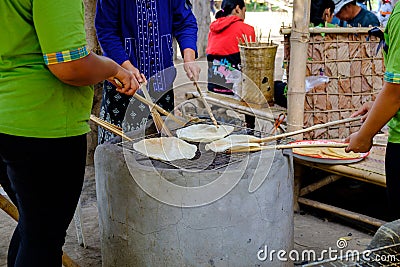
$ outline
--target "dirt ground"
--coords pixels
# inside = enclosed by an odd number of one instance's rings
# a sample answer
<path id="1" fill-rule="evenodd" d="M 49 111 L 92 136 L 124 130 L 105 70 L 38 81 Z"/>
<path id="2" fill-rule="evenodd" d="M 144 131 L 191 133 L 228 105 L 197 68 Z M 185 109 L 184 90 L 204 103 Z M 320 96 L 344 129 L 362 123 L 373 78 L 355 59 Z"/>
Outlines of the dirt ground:
<path id="1" fill-rule="evenodd" d="M 348 244 L 347 248 L 361 251 L 365 249 L 372 237 L 373 231 L 369 230 L 361 229 L 349 223 L 346 224 L 332 220 L 327 216 L 320 216 L 310 212 L 305 211 L 298 214 L 294 214 L 294 249 L 300 252 L 304 250 L 313 250 L 318 253 L 329 247 L 336 248 L 336 243 L 339 238 L 345 238 Z M 76 234 L 74 221 L 72 221 L 68 231 L 64 250 L 79 266 L 86 267 L 100 267 L 102 262 L 101 255 L 101 247 L 99 233 L 98 218 L 94 175 L 95 171 L 93 166 L 87 166 L 85 182 L 81 198 L 82 206 L 82 220 L 84 225 L 83 231 L 86 247 L 82 247 L 78 243 Z M 280 41 L 284 39 L 279 33 L 279 28 L 283 22 L 287 25 L 291 23 L 291 18 L 281 14 L 269 14 L 267 15 L 247 12 L 246 21 L 250 24 L 263 30 L 263 36 L 268 36 L 269 30 L 271 30 L 271 38 L 279 44 L 275 66 L 275 79 L 280 79 L 282 76 L 282 55 L 283 47 Z M 0 266 L 6 266 L 6 260 L 8 244 L 16 223 L 3 212 L 0 210 Z M 266 28 L 265 17 L 268 17 L 270 22 Z M 182 94 L 177 97 L 183 98 Z"/>

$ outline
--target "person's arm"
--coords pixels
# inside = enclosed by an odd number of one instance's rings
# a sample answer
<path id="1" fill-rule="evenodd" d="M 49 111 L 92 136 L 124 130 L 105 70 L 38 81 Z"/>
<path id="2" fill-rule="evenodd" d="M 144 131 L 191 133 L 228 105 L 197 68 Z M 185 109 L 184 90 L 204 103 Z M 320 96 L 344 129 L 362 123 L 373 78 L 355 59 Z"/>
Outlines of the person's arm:
<path id="1" fill-rule="evenodd" d="M 63 82 L 76 86 L 89 85 L 94 84 L 106 79 L 113 81 L 114 77 L 119 79 L 123 83 L 124 87 L 118 89 L 120 92 L 131 95 L 135 93 L 139 85 L 132 73 L 126 70 L 110 59 L 88 52 L 86 45 L 86 36 L 84 24 L 84 8 L 82 0 L 62 0 L 58 1 L 36 0 L 33 3 L 33 21 L 45 63 L 53 74 Z"/>
<path id="2" fill-rule="evenodd" d="M 117 88 L 118 91 L 125 94 L 132 95 L 135 93 L 139 86 L 138 80 L 136 78 L 133 73 L 121 67 L 115 62 L 107 57 L 99 56 L 93 53 L 89 53 L 89 55 L 79 59 L 67 62 L 52 64 L 48 65 L 49 70 L 59 79 L 63 82 L 71 85 L 78 86 L 92 85 L 100 82 L 106 79 L 113 83 L 115 77 L 125 86 L 122 88 Z"/>
<path id="3" fill-rule="evenodd" d="M 193 81 L 198 81 L 200 72 L 201 70 L 199 66 L 195 62 L 195 56 L 196 54 L 194 50 L 190 48 L 187 48 L 183 50 L 184 68 L 185 71 L 189 79 Z"/>
<path id="4" fill-rule="evenodd" d="M 104 53 L 109 57 L 121 65 L 127 60 L 129 59 L 125 51 L 124 46 L 123 39 L 121 31 L 121 25 L 123 18 L 119 0 L 98 0 L 96 8 L 95 23 L 96 32 L 98 39 L 100 45 Z"/>
<path id="5" fill-rule="evenodd" d="M 369 151 L 372 145 L 372 139 L 393 116 L 399 111 L 400 107 L 400 84 L 385 82 L 381 92 L 380 92 L 371 108 L 365 121 L 358 132 L 351 134 L 345 141 L 350 143 L 346 149 L 347 152 L 351 151 L 358 152 L 365 152 Z"/>
<path id="6" fill-rule="evenodd" d="M 181 53 L 183 57 L 184 63 L 184 68 L 189 79 L 197 81 L 199 78 L 200 71 L 200 67 L 194 62 L 197 57 L 197 33 L 198 31 L 196 18 L 194 16 L 191 9 L 190 5 L 188 5 L 186 0 L 173 0 L 172 12 L 173 18 L 173 34 L 177 41 L 181 49 Z"/>

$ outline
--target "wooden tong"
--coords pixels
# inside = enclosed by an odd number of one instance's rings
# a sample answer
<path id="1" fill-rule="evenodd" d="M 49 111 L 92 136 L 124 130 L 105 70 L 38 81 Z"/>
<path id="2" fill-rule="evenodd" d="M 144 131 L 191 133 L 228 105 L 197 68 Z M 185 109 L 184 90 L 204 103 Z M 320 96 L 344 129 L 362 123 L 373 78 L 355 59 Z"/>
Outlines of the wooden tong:
<path id="1" fill-rule="evenodd" d="M 155 106 L 147 90 L 146 84 L 142 84 L 141 87 L 141 89 L 145 97 L 148 102 L 148 104 L 154 123 L 158 132 L 158 133 L 162 133 L 166 135 L 171 137 L 173 135 L 165 124 L 158 111 L 154 108 Z"/>
<path id="2" fill-rule="evenodd" d="M 204 96 L 199 86 L 198 85 L 197 81 L 193 81 L 194 84 L 196 88 L 198 93 L 199 93 L 200 98 L 204 105 L 214 125 L 215 125 L 217 129 L 219 126 L 216 120 L 208 103 L 204 97 Z"/>
<path id="3" fill-rule="evenodd" d="M 158 105 L 152 102 L 151 98 L 149 98 L 150 100 L 147 99 L 136 93 L 132 96 L 134 97 L 138 100 L 147 105 L 148 105 L 150 110 L 154 109 L 158 111 L 160 113 L 166 116 L 176 122 L 182 126 L 185 126 L 187 122 L 185 122 L 179 119 L 171 113 L 167 111 Z M 114 78 L 115 83 L 120 87 L 124 86 L 123 85 L 118 79 Z M 144 88 L 146 84 L 142 84 L 141 87 L 141 88 L 144 93 L 143 86 Z M 147 90 L 146 91 L 148 94 Z"/>
<path id="4" fill-rule="evenodd" d="M 346 143 L 322 143 L 308 144 L 298 143 L 294 143 L 292 144 L 272 145 L 267 146 L 251 147 L 239 147 L 227 150 L 227 153 L 249 152 L 255 152 L 263 150 L 286 149 L 299 148 L 322 147 L 330 147 L 341 148 L 346 147 L 349 145 Z"/>
<path id="5" fill-rule="evenodd" d="M 90 116 L 90 120 L 96 123 L 102 127 L 115 134 L 129 141 L 133 141 L 134 140 L 124 134 L 121 128 L 108 122 L 101 119 L 92 114 Z"/>
<path id="6" fill-rule="evenodd" d="M 360 117 L 354 117 L 352 118 L 348 118 L 340 120 L 330 122 L 322 124 L 318 124 L 307 128 L 291 132 L 289 132 L 273 136 L 270 136 L 256 140 L 249 140 L 249 142 L 258 143 L 270 142 L 271 141 L 277 140 L 291 136 L 315 130 L 317 129 L 326 128 L 330 126 L 341 124 L 354 121 L 359 120 L 362 118 Z"/>

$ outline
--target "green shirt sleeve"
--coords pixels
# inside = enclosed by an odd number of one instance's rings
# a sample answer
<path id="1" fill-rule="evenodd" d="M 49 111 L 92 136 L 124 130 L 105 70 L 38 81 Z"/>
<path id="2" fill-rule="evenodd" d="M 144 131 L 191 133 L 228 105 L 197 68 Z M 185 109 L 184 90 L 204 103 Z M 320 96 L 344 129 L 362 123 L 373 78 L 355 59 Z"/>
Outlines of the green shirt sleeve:
<path id="1" fill-rule="evenodd" d="M 385 32 L 385 41 L 389 48 L 387 54 L 385 54 L 385 64 L 386 70 L 384 79 L 388 82 L 393 83 L 400 83 L 400 23 L 400 6 L 399 4 L 392 14 L 386 27 Z"/>
<path id="2" fill-rule="evenodd" d="M 53 53 L 74 50 L 87 46 L 84 23 L 84 6 L 82 0 L 33 0 L 33 20 L 41 48 L 43 54 Z"/>

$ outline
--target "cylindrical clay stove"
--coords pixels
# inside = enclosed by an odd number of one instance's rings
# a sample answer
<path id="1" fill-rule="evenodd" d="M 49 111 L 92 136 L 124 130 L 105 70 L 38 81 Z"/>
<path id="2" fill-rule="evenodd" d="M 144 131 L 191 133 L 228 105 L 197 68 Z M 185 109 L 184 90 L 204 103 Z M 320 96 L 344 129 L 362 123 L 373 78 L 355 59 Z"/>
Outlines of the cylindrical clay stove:
<path id="1" fill-rule="evenodd" d="M 291 151 L 263 151 L 249 154 L 244 158 L 221 168 L 197 171 L 174 168 L 160 161 L 154 168 L 154 160 L 139 160 L 136 154 L 117 144 L 104 144 L 98 146 L 95 153 L 95 164 L 97 199 L 98 203 L 102 253 L 102 262 L 104 267 L 141 266 L 169 266 L 173 267 L 188 266 L 293 266 L 291 262 L 277 259 L 277 251 L 282 250 L 288 253 L 293 249 L 293 169 Z M 223 195 L 218 195 L 222 189 L 226 191 Z"/>

